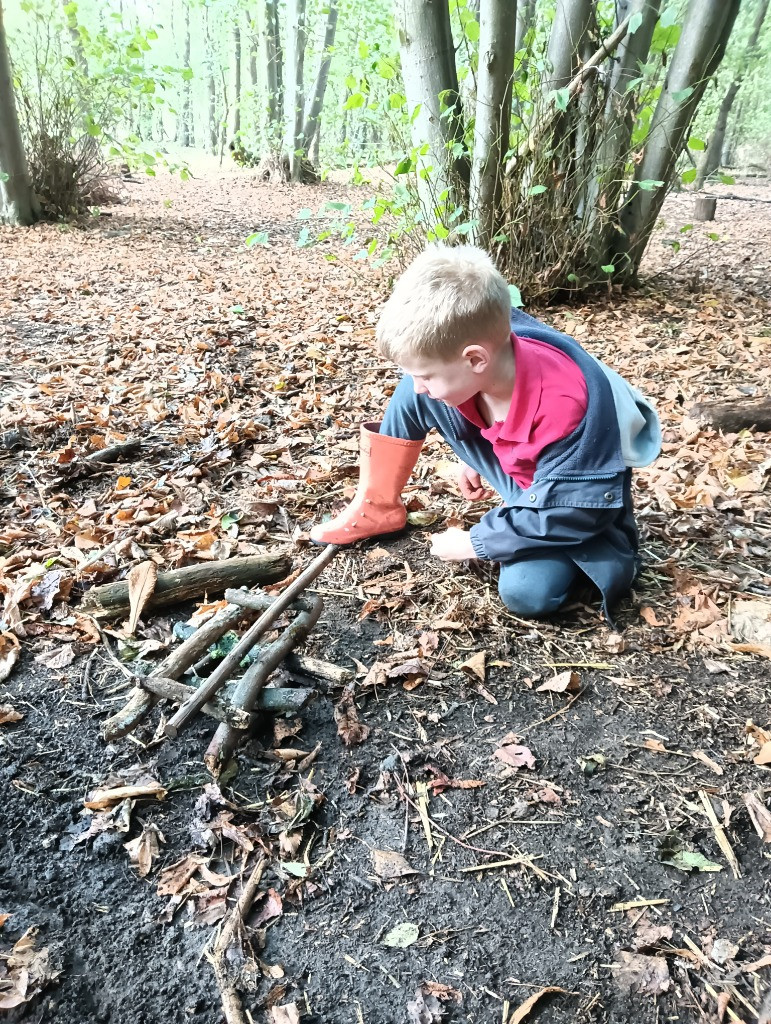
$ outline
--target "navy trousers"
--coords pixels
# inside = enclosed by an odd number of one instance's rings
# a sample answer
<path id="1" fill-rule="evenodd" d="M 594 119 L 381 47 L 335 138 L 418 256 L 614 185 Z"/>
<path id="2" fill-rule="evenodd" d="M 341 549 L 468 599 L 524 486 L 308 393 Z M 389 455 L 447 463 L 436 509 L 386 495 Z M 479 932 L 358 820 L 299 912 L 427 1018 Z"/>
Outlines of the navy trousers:
<path id="1" fill-rule="evenodd" d="M 510 501 L 522 491 L 514 480 L 504 471 L 494 453 L 491 443 L 472 427 L 466 431 L 458 431 L 458 413 L 443 403 L 415 392 L 412 378 L 406 374 L 398 385 L 386 409 L 380 431 L 389 436 L 412 440 L 423 440 L 431 429 L 436 429 L 463 462 L 480 473 L 500 495 L 505 503 Z M 502 564 L 498 587 L 500 596 L 506 607 L 516 615 L 526 618 L 542 617 L 554 612 L 566 601 L 570 587 L 580 571 L 568 555 L 556 548 L 549 553 L 539 552 L 510 564 Z"/>

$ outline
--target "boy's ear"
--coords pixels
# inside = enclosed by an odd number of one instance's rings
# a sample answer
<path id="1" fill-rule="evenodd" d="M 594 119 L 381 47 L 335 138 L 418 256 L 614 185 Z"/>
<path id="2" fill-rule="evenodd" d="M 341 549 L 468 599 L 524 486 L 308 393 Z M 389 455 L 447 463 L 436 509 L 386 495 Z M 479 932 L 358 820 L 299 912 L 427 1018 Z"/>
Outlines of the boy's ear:
<path id="1" fill-rule="evenodd" d="M 468 360 L 472 371 L 477 372 L 482 372 L 490 365 L 490 354 L 484 346 L 476 344 L 472 344 L 465 347 L 462 353 L 462 357 Z"/>

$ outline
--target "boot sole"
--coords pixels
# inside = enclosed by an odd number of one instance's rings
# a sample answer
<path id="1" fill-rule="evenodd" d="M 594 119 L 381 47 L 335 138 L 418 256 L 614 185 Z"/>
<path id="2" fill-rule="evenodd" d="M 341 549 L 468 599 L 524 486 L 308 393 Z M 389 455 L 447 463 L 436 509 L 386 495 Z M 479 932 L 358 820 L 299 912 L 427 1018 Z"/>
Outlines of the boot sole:
<path id="1" fill-rule="evenodd" d="M 357 544 L 366 544 L 369 542 L 377 542 L 385 540 L 394 540 L 406 535 L 409 531 L 407 525 L 395 531 L 376 535 L 346 542 L 320 541 L 310 538 L 312 544 L 319 546 L 326 546 L 333 542 L 339 547 L 351 547 Z"/>

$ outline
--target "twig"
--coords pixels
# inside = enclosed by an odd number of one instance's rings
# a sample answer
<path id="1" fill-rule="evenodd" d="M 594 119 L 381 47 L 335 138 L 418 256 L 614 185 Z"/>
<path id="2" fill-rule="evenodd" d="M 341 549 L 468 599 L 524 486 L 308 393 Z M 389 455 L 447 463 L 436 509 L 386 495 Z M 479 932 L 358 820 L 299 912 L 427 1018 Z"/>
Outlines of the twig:
<path id="1" fill-rule="evenodd" d="M 727 837 L 723 828 L 720 824 L 717 818 L 709 796 L 704 790 L 700 790 L 699 794 L 705 809 L 708 818 L 713 828 L 718 843 L 730 866 L 735 879 L 739 879 L 741 874 L 736 856 Z"/>

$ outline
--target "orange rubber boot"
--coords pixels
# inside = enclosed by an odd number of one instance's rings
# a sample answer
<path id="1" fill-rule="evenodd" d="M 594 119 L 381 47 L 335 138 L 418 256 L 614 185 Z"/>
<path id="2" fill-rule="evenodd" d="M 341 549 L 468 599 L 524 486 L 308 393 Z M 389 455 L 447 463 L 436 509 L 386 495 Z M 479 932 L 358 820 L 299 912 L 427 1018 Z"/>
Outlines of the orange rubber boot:
<path id="1" fill-rule="evenodd" d="M 313 526 L 309 536 L 315 543 L 345 545 L 368 538 L 399 532 L 406 526 L 407 514 L 400 495 L 414 468 L 423 444 L 422 440 L 407 440 L 379 434 L 379 423 L 362 424 L 360 443 L 360 477 L 356 492 L 350 504 L 337 516 L 328 522 Z"/>

